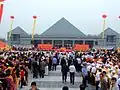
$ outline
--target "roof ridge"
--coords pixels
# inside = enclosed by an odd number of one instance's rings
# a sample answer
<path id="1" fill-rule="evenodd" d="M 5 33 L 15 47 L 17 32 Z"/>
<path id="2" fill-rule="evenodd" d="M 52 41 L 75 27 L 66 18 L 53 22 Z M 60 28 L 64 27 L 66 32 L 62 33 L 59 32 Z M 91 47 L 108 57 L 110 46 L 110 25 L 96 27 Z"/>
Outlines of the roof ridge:
<path id="1" fill-rule="evenodd" d="M 77 35 L 82 36 L 87 36 L 77 28 L 66 19 L 64 17 L 62 18 L 55 23 L 40 35 L 44 36 L 48 36 L 59 35 L 59 37 L 61 33 L 61 37 L 64 35 L 68 35 L 66 34 L 73 36 L 79 36 Z M 64 32 L 64 33 L 63 34 L 63 32 Z"/>
<path id="2" fill-rule="evenodd" d="M 23 32 L 28 35 L 28 34 L 22 27 L 18 26 L 16 27 L 11 31 L 13 31 L 17 29 L 21 30 Z"/>

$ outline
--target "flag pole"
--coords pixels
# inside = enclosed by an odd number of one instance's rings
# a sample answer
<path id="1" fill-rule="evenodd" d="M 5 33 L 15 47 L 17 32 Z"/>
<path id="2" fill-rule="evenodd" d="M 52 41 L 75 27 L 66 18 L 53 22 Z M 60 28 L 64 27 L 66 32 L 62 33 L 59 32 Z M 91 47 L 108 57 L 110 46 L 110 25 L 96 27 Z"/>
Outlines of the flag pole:
<path id="1" fill-rule="evenodd" d="M 120 47 L 120 37 L 118 37 L 118 47 Z M 119 21 L 120 20 L 120 16 L 118 16 Z"/>
<path id="2" fill-rule="evenodd" d="M 11 41 L 12 29 L 14 20 L 14 16 L 10 16 L 11 22 L 10 22 L 9 35 L 8 37 L 10 41 L 10 45 L 11 45 Z"/>
<path id="3" fill-rule="evenodd" d="M 103 14 L 102 16 L 103 20 L 103 33 L 102 34 L 103 46 L 105 46 L 105 34 L 106 22 L 107 15 Z"/>
<path id="4" fill-rule="evenodd" d="M 33 16 L 34 22 L 33 23 L 32 36 L 32 43 L 34 46 L 34 37 L 36 25 L 36 22 L 37 16 Z"/>
<path id="5" fill-rule="evenodd" d="M 103 30 L 102 39 L 104 39 L 105 35 L 105 31 L 106 19 L 104 19 L 103 22 Z"/>

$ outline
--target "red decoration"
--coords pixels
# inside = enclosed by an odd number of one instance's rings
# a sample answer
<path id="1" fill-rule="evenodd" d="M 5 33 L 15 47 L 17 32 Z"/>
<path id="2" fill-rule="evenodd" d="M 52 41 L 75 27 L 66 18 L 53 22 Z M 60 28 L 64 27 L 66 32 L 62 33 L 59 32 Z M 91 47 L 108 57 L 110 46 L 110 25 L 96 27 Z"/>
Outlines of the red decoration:
<path id="1" fill-rule="evenodd" d="M 0 2 L 6 1 L 4 0 L 0 0 Z"/>
<path id="2" fill-rule="evenodd" d="M 107 15 L 104 14 L 104 15 L 101 16 L 105 19 L 106 17 L 107 19 Z"/>
<path id="3" fill-rule="evenodd" d="M 3 4 L 0 4 L 0 24 L 2 20 L 3 8 Z"/>
<path id="4" fill-rule="evenodd" d="M 1 23 L 3 11 L 3 3 L 2 2 L 6 1 L 4 0 L 0 0 L 0 23 Z"/>
<path id="5" fill-rule="evenodd" d="M 89 45 L 85 44 L 75 44 L 74 46 L 74 50 L 81 51 L 88 51 L 89 49 Z"/>
<path id="6" fill-rule="evenodd" d="M 120 15 L 118 18 L 120 19 Z"/>
<path id="7" fill-rule="evenodd" d="M 38 16 L 33 16 L 33 19 L 36 19 L 37 17 Z"/>
<path id="8" fill-rule="evenodd" d="M 38 44 L 38 49 L 45 50 L 52 50 L 52 44 Z"/>
<path id="9" fill-rule="evenodd" d="M 14 19 L 14 16 L 10 16 L 11 19 Z"/>

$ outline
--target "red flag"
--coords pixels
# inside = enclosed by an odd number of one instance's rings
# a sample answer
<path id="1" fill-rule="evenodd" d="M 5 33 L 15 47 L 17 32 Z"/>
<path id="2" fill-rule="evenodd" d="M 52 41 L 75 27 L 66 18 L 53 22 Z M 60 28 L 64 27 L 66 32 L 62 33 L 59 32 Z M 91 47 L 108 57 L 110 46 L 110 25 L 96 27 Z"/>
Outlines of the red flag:
<path id="1" fill-rule="evenodd" d="M 0 4 L 0 24 L 2 20 L 2 18 L 3 8 L 3 4 Z M 0 3 L 1 3 L 1 2 L 0 1 Z"/>
<path id="2" fill-rule="evenodd" d="M 3 2 L 6 0 L 0 0 L 0 24 L 2 20 L 3 8 Z"/>

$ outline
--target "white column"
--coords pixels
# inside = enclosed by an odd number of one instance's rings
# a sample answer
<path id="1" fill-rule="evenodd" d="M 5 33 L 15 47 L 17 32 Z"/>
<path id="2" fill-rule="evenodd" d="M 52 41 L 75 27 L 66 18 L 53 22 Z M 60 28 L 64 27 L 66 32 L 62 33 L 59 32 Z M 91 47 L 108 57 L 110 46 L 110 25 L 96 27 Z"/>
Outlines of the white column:
<path id="1" fill-rule="evenodd" d="M 52 46 L 54 46 L 54 40 L 52 40 Z"/>
<path id="2" fill-rule="evenodd" d="M 83 40 L 83 44 L 85 44 L 85 40 Z"/>
<path id="3" fill-rule="evenodd" d="M 75 42 L 75 40 L 73 40 L 73 45 L 71 46 L 74 46 Z"/>
<path id="4" fill-rule="evenodd" d="M 62 40 L 62 47 L 64 47 L 64 40 Z"/>
<path id="5" fill-rule="evenodd" d="M 95 43 L 97 41 L 93 41 L 93 46 L 96 46 Z"/>
<path id="6" fill-rule="evenodd" d="M 43 44 L 43 40 L 41 40 L 41 44 Z"/>

